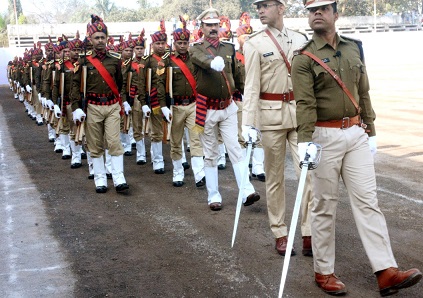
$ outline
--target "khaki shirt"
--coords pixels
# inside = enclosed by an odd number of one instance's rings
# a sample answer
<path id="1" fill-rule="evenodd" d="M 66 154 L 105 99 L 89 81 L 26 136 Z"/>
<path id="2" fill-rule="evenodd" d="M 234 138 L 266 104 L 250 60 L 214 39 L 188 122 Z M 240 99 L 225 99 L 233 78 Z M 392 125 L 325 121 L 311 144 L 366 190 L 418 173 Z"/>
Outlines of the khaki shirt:
<path id="1" fill-rule="evenodd" d="M 311 141 L 316 121 L 340 120 L 345 117 L 352 117 L 357 115 L 356 108 L 350 99 L 327 71 L 312 59 L 305 55 L 296 55 L 293 61 L 292 70 L 292 79 L 294 86 L 294 92 L 297 105 L 298 142 L 306 142 Z M 338 35 L 336 35 L 337 49 L 334 49 L 322 39 L 314 34 L 312 40 L 306 45 L 304 49 L 314 54 L 328 65 L 340 78 L 345 84 L 358 103 L 362 110 L 360 115 L 364 123 L 368 125 L 367 129 L 370 136 L 375 136 L 375 131 L 374 123 L 375 115 L 371 103 L 369 93 L 369 83 L 365 65 L 360 53 L 361 42 L 352 40 Z M 338 51 L 340 54 L 336 55 Z"/>
<path id="2" fill-rule="evenodd" d="M 285 61 L 274 43 L 264 30 L 267 28 L 248 37 L 244 45 L 244 50 L 246 78 L 245 83 L 242 125 L 255 125 L 261 130 L 291 129 L 296 127 L 295 110 L 295 101 L 287 102 L 275 100 L 266 100 L 260 99 L 260 93 L 267 93 L 280 94 L 292 91 L 292 84 Z M 275 28 L 267 26 L 268 29 L 280 44 L 289 62 L 291 62 L 293 57 L 294 51 L 306 42 L 306 36 L 285 27 L 280 31 Z"/>
<path id="3" fill-rule="evenodd" d="M 71 94 L 72 110 L 74 111 L 79 107 L 80 95 L 81 76 L 84 63 L 86 63 L 87 68 L 86 93 L 105 94 L 112 94 L 112 91 L 97 69 L 87 60 L 83 57 L 78 60 L 79 67 L 75 68 L 75 74 L 72 81 L 72 90 Z M 115 80 L 119 93 L 122 87 L 122 81 L 123 79 L 121 69 L 121 60 L 110 53 L 106 51 L 106 57 L 101 61 L 103 65 Z M 86 53 L 94 58 L 97 56 L 95 50 Z M 56 72 L 56 77 L 58 74 Z"/>
<path id="4" fill-rule="evenodd" d="M 194 43 L 190 49 L 192 62 L 194 66 L 194 76 L 197 82 L 197 92 L 209 98 L 218 99 L 229 99 L 237 88 L 241 82 L 235 81 L 234 78 L 239 77 L 236 73 L 237 69 L 235 66 L 235 49 L 233 43 L 224 42 L 220 42 L 218 49 L 214 48 L 208 41 L 205 40 L 201 42 Z M 217 56 L 221 56 L 226 64 L 223 71 L 226 75 L 228 82 L 227 84 L 223 74 L 214 70 L 210 67 L 211 61 Z M 230 91 L 228 88 L 228 83 L 230 87 Z"/>

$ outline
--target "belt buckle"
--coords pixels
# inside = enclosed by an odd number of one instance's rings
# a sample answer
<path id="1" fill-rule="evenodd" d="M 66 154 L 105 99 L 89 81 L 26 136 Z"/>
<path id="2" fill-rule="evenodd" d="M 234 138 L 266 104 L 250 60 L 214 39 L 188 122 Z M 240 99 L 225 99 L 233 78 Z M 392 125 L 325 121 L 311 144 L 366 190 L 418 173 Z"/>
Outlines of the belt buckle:
<path id="1" fill-rule="evenodd" d="M 100 97 L 98 98 L 100 103 L 107 103 L 108 99 L 108 97 Z"/>
<path id="2" fill-rule="evenodd" d="M 189 98 L 185 98 L 187 99 L 182 99 L 182 105 L 189 105 L 190 103 L 190 102 Z"/>
<path id="3" fill-rule="evenodd" d="M 341 129 L 346 129 L 350 127 L 350 117 L 344 117 L 342 120 L 342 124 Z M 346 125 L 344 124 L 347 123 Z"/>

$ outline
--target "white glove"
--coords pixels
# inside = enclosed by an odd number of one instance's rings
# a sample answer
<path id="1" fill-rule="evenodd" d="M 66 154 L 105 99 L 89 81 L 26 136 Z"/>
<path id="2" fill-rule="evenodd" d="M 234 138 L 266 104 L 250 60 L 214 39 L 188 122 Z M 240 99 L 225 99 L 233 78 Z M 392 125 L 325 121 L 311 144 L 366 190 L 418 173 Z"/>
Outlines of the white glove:
<path id="1" fill-rule="evenodd" d="M 250 140 L 250 137 L 253 143 L 257 141 L 257 130 L 255 130 L 252 126 L 246 125 L 242 125 L 242 136 L 246 142 Z"/>
<path id="2" fill-rule="evenodd" d="M 219 72 L 223 70 L 225 66 L 225 64 L 223 58 L 219 56 L 216 56 L 211 62 L 210 67 L 211 65 L 211 68 Z"/>
<path id="3" fill-rule="evenodd" d="M 299 143 L 298 144 L 298 151 L 300 162 L 303 162 L 305 159 L 306 153 L 308 153 L 310 157 L 309 157 L 308 161 L 312 163 L 315 159 L 317 154 L 317 148 L 315 144 L 311 142 L 301 142 Z"/>
<path id="4" fill-rule="evenodd" d="M 52 112 L 54 109 L 54 104 L 52 100 L 51 99 L 47 99 L 49 100 L 46 100 L 46 105 Z"/>
<path id="5" fill-rule="evenodd" d="M 62 114 L 61 111 L 60 107 L 58 105 L 54 105 L 54 110 L 55 116 L 56 118 L 60 118 Z"/>
<path id="6" fill-rule="evenodd" d="M 142 110 L 144 114 L 144 115 L 146 118 L 150 117 L 151 110 L 150 109 L 148 106 L 149 105 L 144 105 L 142 106 Z"/>
<path id="7" fill-rule="evenodd" d="M 26 87 L 25 87 L 27 92 L 30 93 L 32 92 L 32 88 L 28 85 L 26 85 Z"/>
<path id="8" fill-rule="evenodd" d="M 20 83 L 16 81 L 14 81 L 18 89 L 20 87 Z"/>
<path id="9" fill-rule="evenodd" d="M 168 107 L 162 107 L 161 110 L 167 121 L 170 122 L 171 120 L 171 113 Z"/>
<path id="10" fill-rule="evenodd" d="M 81 122 L 85 120 L 86 114 L 82 111 L 83 110 L 79 108 L 72 112 L 73 115 L 73 119 L 76 124 L 78 120 L 80 122 Z"/>
<path id="11" fill-rule="evenodd" d="M 127 116 L 132 109 L 129 104 L 129 103 L 125 101 L 124 103 L 123 101 L 123 106 L 126 114 Z"/>
<path id="12" fill-rule="evenodd" d="M 377 145 L 376 136 L 371 136 L 373 137 L 369 137 L 369 147 L 371 152 L 373 156 L 375 156 L 377 152 Z"/>

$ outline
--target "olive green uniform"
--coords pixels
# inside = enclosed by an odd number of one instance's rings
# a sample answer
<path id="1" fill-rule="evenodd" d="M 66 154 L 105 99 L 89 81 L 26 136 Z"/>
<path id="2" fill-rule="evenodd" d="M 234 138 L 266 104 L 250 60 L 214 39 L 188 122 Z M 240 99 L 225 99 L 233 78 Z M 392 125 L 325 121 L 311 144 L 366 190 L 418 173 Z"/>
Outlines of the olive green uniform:
<path id="1" fill-rule="evenodd" d="M 233 44 L 226 42 L 220 42 L 217 49 L 206 40 L 202 42 L 194 43 L 190 49 L 192 62 L 194 65 L 194 73 L 197 83 L 197 92 L 207 98 L 207 111 L 204 129 L 204 133 L 200 134 L 200 139 L 202 143 L 205 157 L 204 162 L 205 166 L 206 182 L 208 193 L 208 204 L 215 203 L 222 203 L 222 198 L 218 190 L 217 167 L 217 161 L 219 157 L 218 142 L 218 131 L 221 135 L 233 167 L 238 186 L 240 187 L 243 168 L 240 164 L 246 160 L 238 141 L 237 120 L 237 112 L 238 108 L 232 99 L 232 94 L 242 82 L 238 80 L 236 85 L 234 78 L 239 78 L 235 64 L 235 49 Z M 211 62 L 217 55 L 223 58 L 225 66 L 222 72 L 218 72 L 211 68 Z M 242 195 L 244 202 L 247 196 L 255 192 L 254 188 L 248 180 L 245 187 L 242 191 Z"/>
<path id="2" fill-rule="evenodd" d="M 336 34 L 336 50 L 318 36 L 314 35 L 312 40 L 303 48 L 315 55 L 330 67 L 343 81 L 361 108 L 360 116 L 367 125 L 367 132 L 359 124 L 344 128 L 318 127 L 316 121 L 344 120 L 347 124 L 349 118 L 358 115 L 354 105 L 330 74 L 321 66 L 305 55 L 294 56 L 292 68 L 292 78 L 297 106 L 298 142 L 307 142 L 312 141 L 322 146 L 322 154 L 319 166 L 312 171 L 314 199 L 311 214 L 311 221 L 315 272 L 322 274 L 334 274 L 335 252 L 335 231 L 336 209 L 338 201 L 338 183 L 341 176 L 348 191 L 353 213 L 360 237 L 374 272 L 391 267 L 397 267 L 392 251 L 385 219 L 378 206 L 373 158 L 369 148 L 368 136 L 375 136 L 374 115 L 369 94 L 369 84 L 360 42 Z"/>

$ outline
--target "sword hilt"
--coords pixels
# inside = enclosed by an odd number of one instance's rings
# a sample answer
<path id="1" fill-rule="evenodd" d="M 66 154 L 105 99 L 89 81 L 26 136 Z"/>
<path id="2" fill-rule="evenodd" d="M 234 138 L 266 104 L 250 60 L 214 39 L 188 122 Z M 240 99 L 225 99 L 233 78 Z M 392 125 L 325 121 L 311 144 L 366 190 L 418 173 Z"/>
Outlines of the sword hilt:
<path id="1" fill-rule="evenodd" d="M 314 143 L 309 143 L 307 149 L 304 161 L 301 161 L 300 164 L 300 168 L 301 168 L 305 165 L 307 166 L 308 170 L 313 170 L 317 168 L 321 158 L 322 148 L 320 144 Z M 314 154 L 315 156 L 312 161 L 309 161 L 311 155 L 308 150 L 311 144 L 313 144 L 316 148 L 316 153 Z"/>

